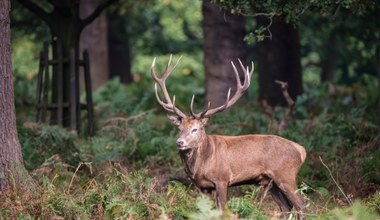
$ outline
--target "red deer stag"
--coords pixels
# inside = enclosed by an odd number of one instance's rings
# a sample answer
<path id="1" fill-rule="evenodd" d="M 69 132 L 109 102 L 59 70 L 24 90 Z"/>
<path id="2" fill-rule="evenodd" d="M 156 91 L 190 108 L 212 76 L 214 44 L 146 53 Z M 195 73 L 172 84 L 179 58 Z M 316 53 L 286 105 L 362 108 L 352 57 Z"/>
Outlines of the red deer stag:
<path id="1" fill-rule="evenodd" d="M 273 135 L 245 135 L 239 136 L 207 135 L 204 128 L 211 116 L 230 107 L 242 96 L 249 86 L 254 67 L 250 71 L 238 60 L 245 76 L 243 84 L 241 82 L 238 71 L 233 62 L 231 62 L 236 76 L 237 86 L 235 94 L 231 97 L 231 89 L 229 89 L 225 103 L 218 107 L 210 109 L 210 102 L 206 109 L 198 114 L 193 112 L 194 94 L 190 106 L 191 116 L 185 114 L 175 106 L 175 96 L 171 99 L 166 88 L 165 81 L 178 64 L 180 59 L 170 69 L 171 57 L 161 77 L 155 73 L 155 58 L 151 67 L 151 75 L 155 82 L 155 92 L 158 103 L 167 111 L 173 114 L 168 116 L 171 122 L 179 128 L 180 135 L 176 142 L 179 153 L 184 164 L 186 173 L 195 184 L 202 192 L 215 195 L 218 209 L 223 209 L 226 204 L 228 187 L 250 183 L 255 183 L 265 187 L 271 185 L 269 190 L 274 200 L 279 206 L 284 216 L 288 215 L 293 207 L 297 210 L 299 219 L 304 219 L 305 206 L 302 197 L 297 193 L 296 176 L 306 157 L 305 149 L 295 142 Z M 163 95 L 163 101 L 159 96 L 157 89 L 159 85 Z"/>

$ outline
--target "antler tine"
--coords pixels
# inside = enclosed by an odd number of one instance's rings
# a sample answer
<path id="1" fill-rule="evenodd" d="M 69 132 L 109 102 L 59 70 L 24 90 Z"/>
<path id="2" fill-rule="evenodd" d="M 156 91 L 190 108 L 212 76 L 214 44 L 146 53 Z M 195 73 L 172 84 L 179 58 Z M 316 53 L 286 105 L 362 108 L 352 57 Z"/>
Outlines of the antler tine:
<path id="1" fill-rule="evenodd" d="M 175 64 L 172 69 L 169 69 L 172 59 L 172 54 L 171 54 L 168 62 L 165 68 L 162 78 L 165 78 L 166 79 L 176 67 L 179 63 L 180 59 L 181 61 L 182 56 L 181 56 L 178 58 L 176 63 Z"/>
<path id="2" fill-rule="evenodd" d="M 210 114 L 208 111 L 209 111 L 210 103 L 209 101 L 208 103 L 208 108 L 204 111 L 201 113 L 201 117 L 208 117 L 215 113 L 223 111 L 229 107 L 230 106 L 229 104 L 230 100 L 231 88 L 229 88 L 227 95 L 227 96 L 226 100 L 224 104 L 216 108 L 210 110 Z"/>
<path id="3" fill-rule="evenodd" d="M 206 114 L 207 112 L 209 110 L 207 109 L 207 111 L 205 111 L 203 115 L 208 115 L 211 116 L 213 114 L 217 113 L 217 112 L 220 112 L 223 111 L 226 109 L 230 106 L 228 105 L 230 101 L 231 88 L 230 87 L 227 94 L 227 97 L 225 103 L 224 104 L 216 108 L 212 109 L 212 112 L 210 111 L 210 113 L 209 114 Z M 209 102 L 208 107 L 210 107 L 210 102 Z M 214 112 L 214 113 L 211 113 Z"/>
<path id="4" fill-rule="evenodd" d="M 242 87 L 241 80 L 237 69 L 233 62 L 231 60 L 231 64 L 233 68 L 235 75 L 236 79 L 237 89 L 237 91 L 239 87 Z M 246 82 L 246 78 L 245 76 L 244 83 Z M 243 70 L 245 69 L 244 67 Z M 240 60 L 239 61 L 240 63 Z"/>
<path id="5" fill-rule="evenodd" d="M 172 110 L 173 110 L 175 114 L 180 116 L 181 114 L 184 115 L 185 118 L 187 116 L 183 114 L 179 109 L 175 107 L 175 94 L 173 97 L 173 103 Z"/>
<path id="6" fill-rule="evenodd" d="M 197 118 L 197 114 L 196 113 L 195 114 L 193 110 L 193 106 L 195 95 L 196 94 L 193 94 L 190 105 L 190 111 L 191 115 L 195 118 Z"/>
<path id="7" fill-rule="evenodd" d="M 209 100 L 206 110 L 204 110 L 204 111 L 200 113 L 200 118 L 204 117 L 204 116 L 208 111 L 211 105 L 211 103 Z"/>
<path id="8" fill-rule="evenodd" d="M 170 103 L 167 103 L 163 102 L 159 96 L 157 88 L 157 83 L 154 84 L 155 88 L 155 92 L 156 98 L 159 104 L 166 110 L 170 112 L 172 111 L 172 107 Z"/>
<path id="9" fill-rule="evenodd" d="M 228 101 L 227 108 L 234 104 L 244 93 L 249 86 L 250 84 L 250 75 L 249 68 L 245 69 L 239 58 L 239 60 L 238 60 L 244 73 L 244 81 L 242 85 L 239 75 L 239 74 L 236 67 L 232 61 L 231 62 L 233 68 L 235 73 L 237 82 L 236 91 L 232 98 L 229 100 Z"/>
<path id="10" fill-rule="evenodd" d="M 151 76 L 155 81 L 159 79 L 158 78 L 155 72 L 154 65 L 155 67 L 156 56 L 153 60 L 151 67 Z"/>
<path id="11" fill-rule="evenodd" d="M 227 96 L 227 98 L 224 104 L 218 107 L 211 109 L 207 109 L 207 110 L 203 112 L 202 117 L 209 117 L 215 113 L 223 111 L 233 105 L 244 93 L 248 88 L 250 84 L 250 82 L 254 67 L 252 61 L 252 69 L 250 72 L 248 65 L 246 69 L 245 69 L 242 63 L 239 58 L 239 63 L 241 67 L 244 72 L 244 80 L 243 85 L 241 82 L 238 71 L 236 67 L 232 61 L 231 60 L 231 64 L 235 74 L 237 83 L 236 87 L 236 91 L 234 95 L 230 98 L 231 88 L 229 90 Z"/>
<path id="12" fill-rule="evenodd" d="M 246 76 L 244 79 L 243 87 L 248 87 L 250 83 L 250 80 L 252 76 L 254 69 L 254 64 L 252 61 L 251 65 L 252 63 L 252 67 L 251 71 L 249 71 L 249 67 L 248 66 L 244 67 L 244 65 L 242 63 L 240 59 L 238 59 L 240 65 L 243 71 L 245 71 L 245 74 L 247 74 L 247 78 Z"/>
<path id="13" fill-rule="evenodd" d="M 205 115 L 209 109 L 211 104 L 211 102 L 209 101 L 206 109 L 203 111 L 199 113 L 195 113 L 193 109 L 193 107 L 195 95 L 193 94 L 191 101 L 190 108 L 190 112 L 193 117 L 199 119 L 203 117 L 203 115 Z"/>
<path id="14" fill-rule="evenodd" d="M 165 82 L 167 78 L 176 67 L 179 63 L 181 56 L 173 67 L 173 68 L 169 69 L 172 58 L 172 54 L 169 59 L 169 61 L 161 77 L 158 77 L 156 73 L 155 72 L 155 64 L 156 58 L 154 58 L 154 59 L 151 66 L 151 75 L 155 82 L 155 86 L 154 84 L 155 90 L 156 98 L 159 104 L 167 111 L 173 113 L 182 118 L 185 118 L 186 116 L 184 113 L 177 108 L 175 106 L 171 100 L 167 90 Z M 161 100 L 157 88 L 159 85 L 160 87 L 164 97 L 164 101 Z M 174 96 L 173 99 L 175 99 Z"/>

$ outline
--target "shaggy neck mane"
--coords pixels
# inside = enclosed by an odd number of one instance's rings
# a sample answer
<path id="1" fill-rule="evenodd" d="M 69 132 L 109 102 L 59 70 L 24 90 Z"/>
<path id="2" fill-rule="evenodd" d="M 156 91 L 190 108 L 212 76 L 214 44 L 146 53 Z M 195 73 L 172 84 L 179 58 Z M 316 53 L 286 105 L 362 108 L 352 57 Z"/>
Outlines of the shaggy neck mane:
<path id="1" fill-rule="evenodd" d="M 209 144 L 209 140 L 206 134 L 205 134 L 198 143 L 199 143 L 197 147 L 195 147 L 185 150 L 181 150 L 179 153 L 184 164 L 186 173 L 192 178 L 195 176 L 197 171 L 201 165 L 200 162 L 205 161 L 206 161 L 211 157 L 213 150 Z"/>

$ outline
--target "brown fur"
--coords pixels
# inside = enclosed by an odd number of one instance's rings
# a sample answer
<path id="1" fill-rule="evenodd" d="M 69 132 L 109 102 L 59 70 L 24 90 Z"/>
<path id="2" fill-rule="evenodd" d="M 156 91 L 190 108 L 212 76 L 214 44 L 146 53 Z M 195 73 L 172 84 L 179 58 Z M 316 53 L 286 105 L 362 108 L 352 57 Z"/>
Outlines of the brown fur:
<path id="1" fill-rule="evenodd" d="M 180 128 L 180 136 L 177 141 L 178 148 L 180 149 L 180 155 L 184 163 L 186 172 L 193 182 L 204 192 L 215 193 L 218 208 L 224 208 L 227 201 L 227 190 L 229 186 L 245 184 L 246 183 L 256 183 L 265 187 L 273 180 L 273 185 L 270 190 L 273 199 L 277 203 L 284 214 L 289 213 L 293 207 L 299 212 L 299 218 L 304 218 L 305 207 L 302 197 L 297 193 L 296 176 L 306 157 L 306 153 L 303 147 L 292 141 L 273 135 L 251 135 L 235 136 L 207 135 L 203 129 L 207 120 L 201 119 L 185 118 L 179 119 L 174 116 L 169 118 Z"/>
<path id="2" fill-rule="evenodd" d="M 170 68 L 171 56 L 166 67 L 160 78 L 155 72 L 155 58 L 151 67 L 151 75 L 155 82 L 155 92 L 158 103 L 167 111 L 173 114 L 167 117 L 180 129 L 180 136 L 176 142 L 181 157 L 185 165 L 185 170 L 194 183 L 204 192 L 215 194 L 218 208 L 223 209 L 227 201 L 227 192 L 229 186 L 253 182 L 266 186 L 273 181 L 273 185 L 270 189 L 273 198 L 278 204 L 283 213 L 289 213 L 293 207 L 299 212 L 299 216 L 302 220 L 305 207 L 302 198 L 296 191 L 296 176 L 306 157 L 305 149 L 296 143 L 274 135 L 248 135 L 232 137 L 217 135 L 207 135 L 204 129 L 209 117 L 230 107 L 240 98 L 249 87 L 254 67 L 252 62 L 252 68 L 245 67 L 239 59 L 239 64 L 244 73 L 244 79 L 242 83 L 238 72 L 233 62 L 231 62 L 236 78 L 236 90 L 233 96 L 228 89 L 226 101 L 223 105 L 210 109 L 210 102 L 204 111 L 200 113 L 193 113 L 194 95 L 190 105 L 191 116 L 187 116 L 175 106 L 175 96 L 171 100 L 165 84 L 167 78 L 178 64 L 179 58 L 173 68 Z M 162 89 L 163 101 L 158 93 L 158 87 Z"/>

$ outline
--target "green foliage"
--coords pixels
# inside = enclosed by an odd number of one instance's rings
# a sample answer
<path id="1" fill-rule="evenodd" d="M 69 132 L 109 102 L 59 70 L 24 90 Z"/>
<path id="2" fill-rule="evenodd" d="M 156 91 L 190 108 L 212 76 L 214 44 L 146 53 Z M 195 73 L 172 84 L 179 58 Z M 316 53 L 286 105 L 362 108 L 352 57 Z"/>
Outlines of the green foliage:
<path id="1" fill-rule="evenodd" d="M 144 92 L 137 89 L 142 87 L 147 89 L 146 82 L 140 82 L 132 85 L 128 87 L 120 83 L 118 79 L 112 79 L 103 86 L 96 91 L 93 95 L 94 102 L 96 107 L 100 109 L 101 117 L 109 117 L 114 115 L 123 114 L 127 115 L 139 113 L 136 110 L 147 109 L 152 106 L 148 103 L 152 103 L 154 97 L 152 93 Z M 106 115 L 108 114 L 114 114 L 112 115 Z"/>
<path id="2" fill-rule="evenodd" d="M 380 11 L 380 5 L 372 1 L 349 0 L 345 1 L 278 1 L 280 0 L 268 1 L 230 0 L 213 0 L 212 2 L 220 5 L 222 9 L 230 11 L 234 14 L 240 14 L 246 16 L 248 23 L 253 23 L 248 28 L 248 33 L 244 40 L 248 43 L 251 44 L 275 37 L 270 32 L 273 19 L 280 19 L 299 27 L 302 49 L 302 57 L 306 73 L 309 71 L 323 71 L 327 62 L 335 62 L 337 67 L 332 71 L 336 72 L 334 80 L 338 80 L 342 83 L 351 84 L 359 79 L 362 74 L 376 74 L 376 68 L 373 57 L 376 57 L 376 50 L 380 36 L 379 26 L 376 18 Z M 257 25 L 255 21 L 251 21 L 256 17 L 261 17 L 266 18 L 267 24 L 261 26 Z M 305 62 L 311 54 L 317 55 L 318 61 Z M 317 26 L 319 31 L 314 31 Z M 319 68 L 315 68 L 316 63 Z M 318 74 L 318 78 L 322 74 Z"/>
<path id="3" fill-rule="evenodd" d="M 27 169 L 32 170 L 43 164 L 42 163 L 46 160 L 56 154 L 60 155 L 67 162 L 74 166 L 76 166 L 79 162 L 79 157 L 78 150 L 75 144 L 75 136 L 69 132 L 62 128 L 58 126 L 51 126 L 39 124 L 35 124 L 31 123 L 30 127 L 18 127 L 19 135 L 19 139 L 22 146 L 22 150 L 24 155 L 25 165 Z"/>
<path id="4" fill-rule="evenodd" d="M 331 14 L 335 13 L 341 7 L 351 11 L 351 13 L 361 15 L 369 13 L 379 7 L 372 1 L 349 0 L 339 1 L 332 1 L 328 0 L 320 1 L 287 1 L 285 2 L 280 0 L 268 1 L 264 0 L 260 1 L 238 0 L 212 0 L 212 2 L 220 5 L 223 9 L 232 11 L 231 13 L 247 15 L 255 15 L 255 13 L 267 13 L 274 12 L 276 15 L 285 17 L 287 21 L 293 22 L 298 20 L 303 14 L 307 10 L 311 10 L 318 11 L 321 15 Z"/>
<path id="5" fill-rule="evenodd" d="M 365 15 L 357 16 L 353 16 L 351 12 L 347 10 L 339 10 L 333 17 L 329 16 L 318 16 L 311 12 L 307 12 L 303 15 L 303 19 L 299 22 L 301 37 L 301 41 L 303 56 L 302 64 L 307 67 L 305 71 L 314 71 L 320 77 L 328 62 L 334 62 L 334 76 L 332 80 L 341 84 L 352 84 L 360 80 L 366 74 L 375 75 L 376 71 L 374 61 L 371 57 L 375 56 L 376 52 L 376 45 L 379 39 L 380 35 L 376 24 L 367 21 L 373 21 L 374 15 L 372 11 L 368 11 Z M 320 31 L 316 32 L 313 27 L 318 26 Z"/>
<path id="6" fill-rule="evenodd" d="M 369 207 L 373 210 L 376 210 L 379 214 L 380 212 L 380 191 L 377 191 L 373 196 L 369 199 L 368 203 Z"/>
<path id="7" fill-rule="evenodd" d="M 12 63 L 14 80 L 14 92 L 15 102 L 16 106 L 33 105 L 35 100 L 35 93 L 36 85 L 33 83 L 37 74 L 38 60 L 38 46 L 27 36 L 20 38 L 12 40 Z"/>
<path id="8" fill-rule="evenodd" d="M 48 208 L 54 215 L 61 216 L 67 219 L 79 219 L 88 217 L 86 214 L 84 209 L 78 204 L 74 196 L 63 194 L 60 192 L 52 192 L 49 196 L 49 197 L 46 201 L 46 208 Z"/>
<path id="9" fill-rule="evenodd" d="M 135 4 L 132 10 L 123 10 L 121 7 L 121 13 L 124 14 L 124 18 L 127 22 L 126 28 L 129 34 L 129 38 L 135 43 L 131 44 L 132 53 L 136 55 L 145 54 L 165 54 L 182 52 L 183 53 L 191 53 L 198 52 L 202 47 L 202 38 L 201 21 L 202 17 L 201 10 L 201 1 L 183 0 L 185 1 L 161 1 L 153 0 L 155 1 L 144 2 Z"/>
<path id="10" fill-rule="evenodd" d="M 215 209 L 214 202 L 209 199 L 208 197 L 204 196 L 199 196 L 196 203 L 197 211 L 189 216 L 189 219 L 195 220 L 198 219 L 212 219 L 216 220 L 221 219 L 225 219 L 222 211 L 220 210 Z"/>
<path id="11" fill-rule="evenodd" d="M 25 38 L 28 38 L 28 40 L 39 41 L 40 45 L 42 42 L 50 40 L 49 29 L 46 23 L 41 19 L 37 17 L 37 15 L 21 5 L 18 0 L 11 0 L 11 29 L 12 41 L 16 39 L 19 43 L 21 39 L 26 40 Z M 23 57 L 27 60 L 31 59 L 33 57 Z M 15 42 L 12 42 L 13 45 L 16 45 Z M 40 6 L 41 6 L 44 4 L 43 2 Z M 33 55 L 36 56 L 36 54 Z"/>
<path id="12" fill-rule="evenodd" d="M 368 181 L 373 182 L 377 184 L 380 184 L 380 177 L 379 173 L 380 161 L 380 150 L 379 148 L 364 158 L 363 159 L 363 163 L 361 167 L 362 170 L 361 171 Z"/>
<path id="13" fill-rule="evenodd" d="M 155 185 L 153 179 L 149 178 L 145 172 L 133 172 L 128 175 L 120 174 L 122 184 L 118 188 L 119 190 L 112 189 L 107 194 L 105 198 L 103 196 L 103 204 L 105 207 L 105 215 L 109 218 L 117 218 L 140 217 L 138 218 L 147 217 L 149 209 L 148 205 L 151 198 L 155 194 L 154 189 Z"/>
<path id="14" fill-rule="evenodd" d="M 334 209 L 331 211 L 327 213 L 322 215 L 318 218 L 316 219 L 333 219 L 342 220 L 351 219 L 355 220 L 368 219 L 379 219 L 380 217 L 377 213 L 369 210 L 368 207 L 359 202 L 355 202 L 352 207 L 350 207 L 342 209 Z"/>
<path id="15" fill-rule="evenodd" d="M 183 219 L 189 215 L 196 210 L 193 192 L 191 188 L 187 187 L 180 183 L 175 181 L 171 181 L 167 187 L 166 196 L 165 194 L 164 200 L 162 200 L 158 203 L 162 208 L 163 213 L 168 216 L 172 216 L 176 219 Z"/>
<path id="16" fill-rule="evenodd" d="M 260 209 L 258 205 L 252 202 L 258 199 L 256 195 L 251 192 L 246 192 L 244 196 L 236 197 L 231 198 L 228 202 L 228 206 L 231 212 L 236 213 L 238 214 L 239 218 L 244 219 L 250 219 L 263 220 L 268 219 L 264 212 Z"/>
<path id="17" fill-rule="evenodd" d="M 173 128 L 169 124 L 166 118 L 155 117 L 150 111 L 139 115 L 132 116 L 128 118 L 120 117 L 112 118 L 104 124 L 100 130 L 101 136 L 88 139 L 81 144 L 81 151 L 83 156 L 82 160 L 91 161 L 97 163 L 103 163 L 107 161 L 121 161 L 126 160 L 130 162 L 137 161 L 143 162 L 148 157 L 154 157 L 156 162 L 163 161 L 170 154 L 174 159 L 175 149 L 174 144 L 175 142 Z M 169 136 L 162 134 L 166 132 Z"/>

